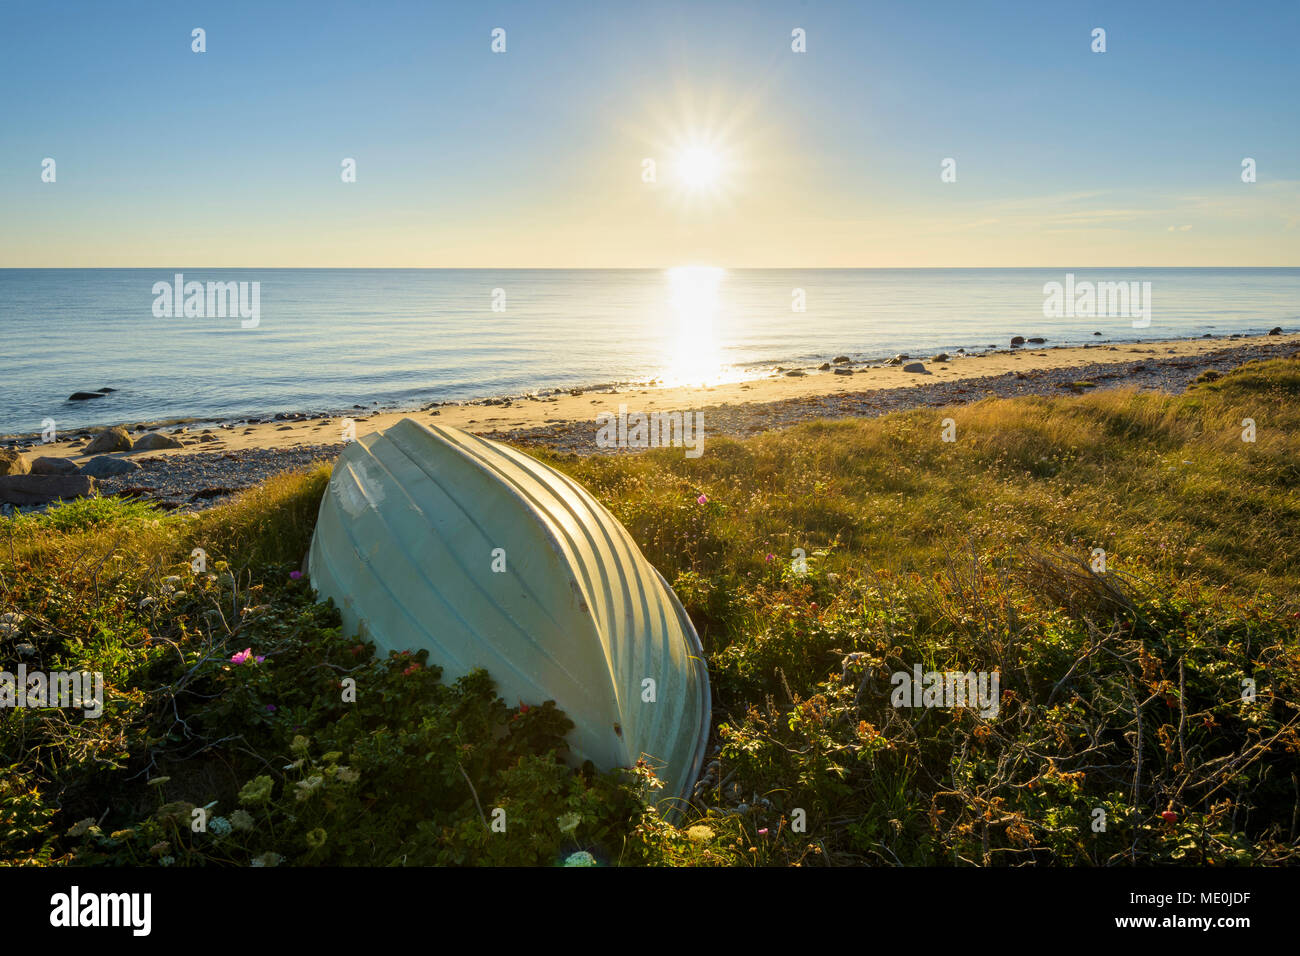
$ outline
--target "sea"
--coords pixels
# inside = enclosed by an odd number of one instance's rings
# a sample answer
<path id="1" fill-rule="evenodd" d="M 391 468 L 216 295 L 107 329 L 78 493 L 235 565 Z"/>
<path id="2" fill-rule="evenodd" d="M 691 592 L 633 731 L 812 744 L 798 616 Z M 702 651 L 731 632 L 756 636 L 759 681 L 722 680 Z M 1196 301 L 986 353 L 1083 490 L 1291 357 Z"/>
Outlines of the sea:
<path id="1" fill-rule="evenodd" d="M 0 269 L 0 434 L 37 434 L 51 418 L 60 430 L 121 423 L 261 417 L 278 412 L 419 408 L 432 403 L 606 386 L 712 384 L 810 369 L 843 354 L 860 361 L 1008 347 L 1011 336 L 1042 337 L 1048 346 L 1261 333 L 1276 327 L 1300 331 L 1300 268 L 1006 269 L 730 269 L 690 266 L 663 270 L 366 269 Z M 1108 293 L 1090 300 L 1081 290 L 1104 283 Z M 103 390 L 104 397 L 73 402 L 70 394 Z"/>

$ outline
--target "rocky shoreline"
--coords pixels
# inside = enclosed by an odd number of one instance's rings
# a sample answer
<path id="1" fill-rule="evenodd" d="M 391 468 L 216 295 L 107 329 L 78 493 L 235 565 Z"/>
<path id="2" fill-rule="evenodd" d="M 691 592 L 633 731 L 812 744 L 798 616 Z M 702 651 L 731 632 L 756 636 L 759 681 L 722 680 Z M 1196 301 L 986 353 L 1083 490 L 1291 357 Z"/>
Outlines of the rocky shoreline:
<path id="1" fill-rule="evenodd" d="M 149 501 L 164 509 L 194 511 L 215 505 L 275 474 L 333 460 L 344 446 L 336 416 L 282 413 L 269 420 L 223 423 L 193 433 L 188 427 L 167 433 L 136 426 L 135 435 L 121 426 L 89 434 L 79 453 L 94 456 L 79 467 L 67 459 L 39 458 L 39 446 L 19 445 L 0 451 L 0 514 L 41 509 L 45 504 L 27 497 L 31 486 L 45 486 L 64 498 L 92 493 L 127 496 Z M 986 398 L 1081 393 L 1088 390 L 1126 387 L 1181 392 L 1206 370 L 1223 373 L 1251 360 L 1300 356 L 1295 343 L 1256 340 L 1192 355 L 1159 355 L 1156 348 L 1128 348 L 1142 356 L 1129 360 L 1010 371 L 1001 374 L 929 382 L 918 386 L 864 389 L 778 400 L 714 404 L 701 407 L 706 439 L 721 436 L 739 438 L 819 419 L 876 416 L 911 408 L 961 405 Z M 469 427 L 475 433 L 523 447 L 541 447 L 576 455 L 636 453 L 637 449 L 598 447 L 594 419 L 575 418 L 531 427 L 499 428 Z M 276 429 L 304 430 L 303 440 L 289 447 L 224 448 L 224 435 L 269 422 L 281 422 Z M 840 361 L 825 366 L 842 374 L 854 375 L 853 360 L 839 356 Z M 519 399 L 486 399 L 457 405 L 508 406 Z M 210 443 L 214 450 L 167 455 L 169 450 Z M 411 417 L 438 416 L 439 408 L 431 404 Z M 923 378 L 930 373 L 923 362 L 908 370 Z M 940 354 L 927 360 L 933 365 L 952 360 Z M 905 355 L 884 364 L 910 363 Z M 1098 349 L 1118 350 L 1116 346 L 1097 345 Z M 132 458 L 113 457 L 131 451 Z M 597 394 L 618 394 L 614 388 Z M 141 458 L 141 451 L 157 452 Z"/>
<path id="2" fill-rule="evenodd" d="M 1123 387 L 1169 391 L 1177 395 L 1205 371 L 1226 372 L 1252 360 L 1300 356 L 1294 345 L 1241 345 L 1194 357 L 1153 357 L 1122 363 L 1101 363 L 1061 368 L 1006 372 L 1000 375 L 931 383 L 921 388 L 903 387 L 804 397 L 760 404 L 727 404 L 702 408 L 708 436 L 747 437 L 767 430 L 779 430 L 812 420 L 851 417 L 868 418 L 919 407 L 940 407 L 966 404 L 991 397 L 1005 398 L 1026 395 L 1056 395 Z M 626 454 L 628 449 L 596 447 L 592 422 L 568 422 L 539 428 L 481 432 L 482 436 L 511 442 L 520 446 L 539 445 L 575 454 Z"/>

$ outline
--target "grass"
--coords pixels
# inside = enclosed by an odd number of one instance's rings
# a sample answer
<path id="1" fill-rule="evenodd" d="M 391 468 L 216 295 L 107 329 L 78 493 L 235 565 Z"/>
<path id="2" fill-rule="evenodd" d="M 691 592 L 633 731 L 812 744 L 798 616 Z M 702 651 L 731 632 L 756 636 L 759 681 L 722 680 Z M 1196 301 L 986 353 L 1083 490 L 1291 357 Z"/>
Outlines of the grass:
<path id="1" fill-rule="evenodd" d="M 1205 377 L 1183 396 L 1110 390 L 815 423 L 738 442 L 714 437 L 698 460 L 664 450 L 624 457 L 541 456 L 583 483 L 614 512 L 681 596 L 704 640 L 713 685 L 716 758 L 701 784 L 697 810 L 674 826 L 643 806 L 656 781 L 643 767 L 622 773 L 570 772 L 558 759 L 567 718 L 552 707 L 508 708 L 482 674 L 445 686 L 428 660 L 373 657 L 296 578 L 328 470 L 283 476 L 197 517 L 155 514 L 143 504 L 93 498 L 0 526 L 0 610 L 25 615 L 0 641 L 0 666 L 13 670 L 25 642 L 28 667 L 99 669 L 111 679 L 105 716 L 96 721 L 47 710 L 3 711 L 0 733 L 0 860 L 10 863 L 555 863 L 581 851 L 605 863 L 690 865 L 1283 863 L 1297 859 L 1300 668 L 1300 361 L 1275 360 Z M 891 677 L 919 665 L 925 670 L 998 672 L 1002 697 L 995 717 L 964 708 L 893 707 Z M 505 835 L 491 831 L 495 807 L 510 820 Z M 221 823 L 195 832 L 195 810 Z M 356 704 L 341 701 L 349 677 L 359 689 Z M 208 570 L 192 570 L 193 549 L 202 547 Z M 264 662 L 231 663 L 246 646 Z"/>

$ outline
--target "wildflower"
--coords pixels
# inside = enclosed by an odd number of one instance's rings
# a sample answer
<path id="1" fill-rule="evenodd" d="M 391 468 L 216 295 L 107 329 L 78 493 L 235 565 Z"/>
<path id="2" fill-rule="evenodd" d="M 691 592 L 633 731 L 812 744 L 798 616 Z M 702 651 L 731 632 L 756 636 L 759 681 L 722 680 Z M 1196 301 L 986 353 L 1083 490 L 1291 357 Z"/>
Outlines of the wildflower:
<path id="1" fill-rule="evenodd" d="M 289 573 L 289 577 L 293 580 L 298 580 L 303 576 L 301 571 L 296 570 Z"/>
<path id="2" fill-rule="evenodd" d="M 327 832 L 322 828 L 316 828 L 306 834 L 305 839 L 308 847 L 313 850 L 321 848 L 325 843 L 327 839 Z"/>
<path id="3" fill-rule="evenodd" d="M 344 783 L 354 783 L 358 781 L 360 776 L 359 771 L 346 766 L 339 766 L 337 774 L 338 780 Z"/>
<path id="4" fill-rule="evenodd" d="M 233 828 L 231 822 L 224 817 L 216 816 L 211 819 L 208 824 L 208 831 L 217 837 L 223 837 L 229 834 Z"/>
<path id="5" fill-rule="evenodd" d="M 766 553 L 766 563 L 770 563 L 774 561 L 775 557 L 772 553 Z"/>
<path id="6" fill-rule="evenodd" d="M 230 822 L 235 830 L 246 831 L 251 831 L 254 827 L 254 821 L 251 815 L 242 808 L 233 812 L 230 817 Z"/>
<path id="7" fill-rule="evenodd" d="M 408 676 L 414 672 L 422 669 L 423 665 L 417 662 L 405 668 L 402 672 L 404 676 Z"/>
<path id="8" fill-rule="evenodd" d="M 281 862 L 282 858 L 279 854 L 272 852 L 267 852 L 251 860 L 251 866 L 256 867 L 275 867 Z"/>
<path id="9" fill-rule="evenodd" d="M 230 659 L 232 664 L 241 665 L 251 659 L 252 655 L 251 648 L 246 648 L 244 651 L 235 653 Z"/>
<path id="10" fill-rule="evenodd" d="M 291 749 L 297 753 L 305 753 L 309 748 L 310 744 L 307 738 L 301 735 L 295 735 L 291 743 Z"/>
<path id="11" fill-rule="evenodd" d="M 246 806 L 258 806 L 268 802 L 273 791 L 274 783 L 270 776 L 262 775 L 248 782 L 240 791 L 238 795 L 239 802 Z"/>
<path id="12" fill-rule="evenodd" d="M 320 775 L 313 775 L 304 780 L 298 781 L 295 785 L 298 790 L 296 796 L 299 801 L 304 801 L 310 798 L 324 783 L 324 778 Z"/>
<path id="13" fill-rule="evenodd" d="M 705 825 L 696 825 L 691 827 L 686 831 L 688 839 L 695 843 L 703 844 L 711 842 L 716 836 L 715 831 L 711 828 Z"/>
<path id="14" fill-rule="evenodd" d="M 268 703 L 266 706 L 266 711 L 269 713 L 275 713 L 278 708 L 273 704 Z"/>
<path id="15" fill-rule="evenodd" d="M 571 834 L 581 822 L 581 815 L 575 812 L 560 815 L 557 818 L 557 823 L 561 832 Z"/>
<path id="16" fill-rule="evenodd" d="M 757 831 L 758 835 L 762 836 L 766 836 L 769 832 L 769 828 L 762 828 Z"/>
<path id="17" fill-rule="evenodd" d="M 707 496 L 704 494 L 702 494 L 696 499 L 698 504 L 703 505 L 707 504 L 708 500 Z"/>
<path id="18" fill-rule="evenodd" d="M 595 859 L 589 852 L 583 851 L 577 851 L 566 858 L 564 865 L 566 867 L 590 867 L 598 865 Z"/>
<path id="19" fill-rule="evenodd" d="M 84 835 L 96 822 L 94 818 L 86 818 L 73 825 L 68 831 L 68 836 L 77 837 Z"/>

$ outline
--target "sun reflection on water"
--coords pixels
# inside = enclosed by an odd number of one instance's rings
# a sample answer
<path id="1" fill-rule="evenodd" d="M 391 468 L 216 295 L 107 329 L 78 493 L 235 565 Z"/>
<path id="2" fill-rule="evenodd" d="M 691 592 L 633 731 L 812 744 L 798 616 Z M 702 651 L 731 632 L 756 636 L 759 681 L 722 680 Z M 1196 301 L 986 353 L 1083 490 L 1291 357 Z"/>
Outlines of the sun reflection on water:
<path id="1" fill-rule="evenodd" d="M 661 381 L 667 386 L 712 385 L 744 376 L 736 370 L 729 371 L 718 343 L 716 326 L 719 312 L 721 286 L 726 271 L 718 267 L 687 266 L 668 269 L 669 298 L 675 329 L 669 341 Z"/>

